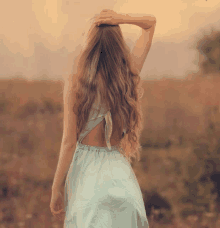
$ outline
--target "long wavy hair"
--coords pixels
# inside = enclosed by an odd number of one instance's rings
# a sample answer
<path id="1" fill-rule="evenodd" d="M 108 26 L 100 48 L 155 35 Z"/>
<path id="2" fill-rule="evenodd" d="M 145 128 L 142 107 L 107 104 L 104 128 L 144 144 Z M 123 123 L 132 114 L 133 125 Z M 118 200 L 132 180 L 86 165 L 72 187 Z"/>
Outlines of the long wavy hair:
<path id="1" fill-rule="evenodd" d="M 77 141 L 88 120 L 90 111 L 93 103 L 97 98 L 110 109 L 113 123 L 121 133 L 120 143 L 116 146 L 120 152 L 131 163 L 131 157 L 136 158 L 139 162 L 140 158 L 140 151 L 141 147 L 139 141 L 140 135 L 143 128 L 142 118 L 143 118 L 140 102 L 140 98 L 144 95 L 139 92 L 144 90 L 140 86 L 141 82 L 139 73 L 135 68 L 132 62 L 129 48 L 125 42 L 119 25 L 111 25 L 103 24 L 99 26 L 93 25 L 89 31 L 85 49 L 80 56 L 77 67 L 77 79 L 74 87 L 76 99 L 73 110 L 77 116 Z M 126 134 L 123 134 L 124 127 L 126 130 Z"/>

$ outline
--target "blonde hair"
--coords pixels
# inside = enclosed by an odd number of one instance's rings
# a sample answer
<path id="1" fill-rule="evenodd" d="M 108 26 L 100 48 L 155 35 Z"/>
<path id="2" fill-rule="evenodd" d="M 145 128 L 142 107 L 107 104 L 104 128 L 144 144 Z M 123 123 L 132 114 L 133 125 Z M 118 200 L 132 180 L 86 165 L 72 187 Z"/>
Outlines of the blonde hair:
<path id="1" fill-rule="evenodd" d="M 77 79 L 74 87 L 76 99 L 73 109 L 77 116 L 77 141 L 80 134 L 88 120 L 89 114 L 93 103 L 97 97 L 110 109 L 113 123 L 117 123 L 117 125 L 119 132 L 123 132 L 124 127 L 127 131 L 123 138 L 121 133 L 120 143 L 116 146 L 119 150 L 131 164 L 131 157 L 136 158 L 139 162 L 140 158 L 140 151 L 141 147 L 139 141 L 140 136 L 143 126 L 142 121 L 143 117 L 140 102 L 140 98 L 144 95 L 140 93 L 141 88 L 143 90 L 140 86 L 140 77 L 132 62 L 129 48 L 125 42 L 119 25 L 105 25 L 95 26 L 94 23 L 88 33 L 87 40 L 83 51 L 80 56 L 77 68 Z"/>

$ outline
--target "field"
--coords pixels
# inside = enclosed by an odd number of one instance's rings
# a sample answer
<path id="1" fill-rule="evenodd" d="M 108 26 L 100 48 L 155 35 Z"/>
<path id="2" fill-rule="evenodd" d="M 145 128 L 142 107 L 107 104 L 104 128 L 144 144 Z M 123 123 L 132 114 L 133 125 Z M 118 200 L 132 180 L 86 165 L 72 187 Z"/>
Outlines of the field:
<path id="1" fill-rule="evenodd" d="M 132 165 L 142 190 L 145 206 L 150 228 L 164 227 L 192 227 L 203 228 L 220 227 L 219 213 L 220 187 L 220 115 L 219 107 L 220 97 L 220 75 L 211 75 L 205 78 L 192 76 L 183 80 L 171 79 L 164 79 L 152 81 L 144 81 L 143 86 L 145 92 L 142 101 L 142 108 L 144 116 L 144 129 L 141 136 L 142 158 L 139 163 L 135 162 Z M 63 222 L 55 220 L 50 211 L 49 205 L 51 197 L 51 188 L 59 154 L 63 127 L 63 100 L 62 95 L 63 83 L 59 81 L 27 81 L 23 79 L 15 79 L 11 80 L 0 80 L 0 192 L 0 228 L 35 227 L 62 227 Z"/>

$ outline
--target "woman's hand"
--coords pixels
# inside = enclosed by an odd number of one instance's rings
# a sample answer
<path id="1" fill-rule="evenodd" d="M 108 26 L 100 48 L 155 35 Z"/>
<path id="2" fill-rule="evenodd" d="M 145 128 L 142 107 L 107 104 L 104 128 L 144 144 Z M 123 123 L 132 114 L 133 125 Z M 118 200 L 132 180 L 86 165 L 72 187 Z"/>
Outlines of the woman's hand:
<path id="1" fill-rule="evenodd" d="M 101 24 L 117 25 L 123 23 L 123 20 L 124 16 L 115 12 L 112 10 L 104 9 L 106 10 L 102 10 L 101 12 L 97 17 L 95 21 L 95 24 L 99 26 Z"/>
<path id="2" fill-rule="evenodd" d="M 50 208 L 53 215 L 54 216 L 58 219 L 62 221 L 65 217 L 65 212 L 63 208 L 64 208 L 64 199 L 63 195 L 60 190 L 52 190 L 52 194 L 51 199 Z"/>

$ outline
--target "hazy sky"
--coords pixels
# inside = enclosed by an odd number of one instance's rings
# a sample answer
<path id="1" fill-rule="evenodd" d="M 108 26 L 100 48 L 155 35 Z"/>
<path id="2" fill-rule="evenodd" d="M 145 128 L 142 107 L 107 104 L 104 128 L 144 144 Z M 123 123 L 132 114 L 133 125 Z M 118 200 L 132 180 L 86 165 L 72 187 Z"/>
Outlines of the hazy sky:
<path id="1" fill-rule="evenodd" d="M 220 20 L 219 13 L 214 13 L 220 10 L 220 4 L 219 0 L 138 0 L 91 0 L 24 0 L 20 1 L 14 0 L 10 1 L 4 1 L 3 7 L 0 8 L 0 24 L 1 32 L 0 37 L 9 51 L 15 54 L 19 52 L 25 57 L 31 57 L 34 53 L 34 46 L 30 39 L 31 35 L 38 34 L 44 41 L 44 45 L 53 52 L 65 46 L 70 52 L 74 50 L 85 24 L 85 19 L 92 17 L 95 13 L 99 13 L 104 8 L 112 9 L 119 13 L 148 14 L 153 14 L 157 19 L 157 23 L 153 43 L 157 41 L 166 42 L 174 42 L 179 43 L 185 40 L 189 40 L 191 35 L 196 33 L 199 27 L 202 27 L 210 23 L 215 23 L 220 27 Z M 122 30 L 125 37 L 129 37 L 134 43 L 141 31 L 139 27 L 132 25 L 121 25 Z M 153 47 L 151 54 L 153 56 Z"/>

